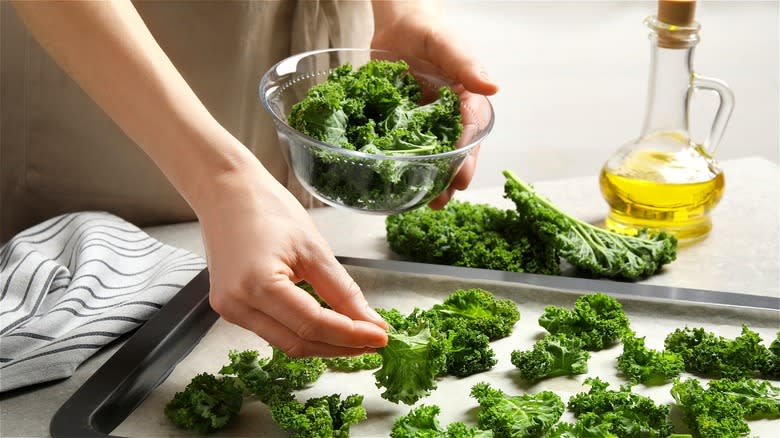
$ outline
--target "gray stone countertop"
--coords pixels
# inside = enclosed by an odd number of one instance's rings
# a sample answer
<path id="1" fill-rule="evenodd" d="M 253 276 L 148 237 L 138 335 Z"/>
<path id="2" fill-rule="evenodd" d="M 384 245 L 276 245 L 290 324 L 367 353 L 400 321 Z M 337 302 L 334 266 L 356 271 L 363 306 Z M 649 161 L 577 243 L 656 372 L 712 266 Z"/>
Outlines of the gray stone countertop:
<path id="1" fill-rule="evenodd" d="M 721 162 L 726 178 L 726 187 L 722 201 L 712 213 L 713 230 L 708 238 L 693 245 L 679 249 L 678 258 L 659 274 L 642 282 L 650 284 L 707 289 L 780 297 L 780 216 L 777 211 L 780 198 L 780 167 L 763 158 L 744 158 Z M 123 344 L 121 339 L 97 353 L 82 365 L 71 378 L 58 382 L 25 388 L 0 395 L 0 437 L 49 436 L 49 423 L 56 410 Z M 313 219 L 337 255 L 386 259 L 395 258 L 385 243 L 384 216 L 363 215 L 332 208 L 311 210 Z M 596 223 L 602 220 L 606 212 L 606 205 L 600 196 L 596 177 L 535 182 L 536 189 L 573 216 Z M 145 229 L 149 234 L 162 241 L 204 255 L 199 226 L 197 222 Z M 457 194 L 457 199 L 491 204 L 511 209 L 511 204 L 502 197 L 503 188 L 468 190 Z"/>

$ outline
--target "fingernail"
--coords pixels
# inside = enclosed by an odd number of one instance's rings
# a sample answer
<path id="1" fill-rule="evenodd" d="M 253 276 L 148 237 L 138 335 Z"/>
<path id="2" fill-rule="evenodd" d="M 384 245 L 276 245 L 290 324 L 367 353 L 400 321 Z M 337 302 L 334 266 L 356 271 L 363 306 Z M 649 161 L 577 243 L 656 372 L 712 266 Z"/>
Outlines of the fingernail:
<path id="1" fill-rule="evenodd" d="M 485 69 L 481 66 L 479 67 L 478 68 L 478 73 L 481 78 L 486 81 L 491 82 L 493 82 L 492 81 L 489 76 L 489 75 Z"/>
<path id="2" fill-rule="evenodd" d="M 386 332 L 383 332 L 381 337 L 373 340 L 369 343 L 368 347 L 376 349 L 385 347 L 387 344 L 387 340 L 388 340 Z"/>

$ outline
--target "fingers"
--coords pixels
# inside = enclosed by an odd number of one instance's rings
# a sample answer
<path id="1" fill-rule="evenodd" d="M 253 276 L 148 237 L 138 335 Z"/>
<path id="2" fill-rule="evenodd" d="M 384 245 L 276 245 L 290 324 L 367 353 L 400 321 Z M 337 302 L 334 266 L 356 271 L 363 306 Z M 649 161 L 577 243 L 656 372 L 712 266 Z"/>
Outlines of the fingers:
<path id="1" fill-rule="evenodd" d="M 457 190 L 463 190 L 467 189 L 474 176 L 476 169 L 477 158 L 479 149 L 478 145 L 465 159 L 460 169 L 453 179 L 452 183 L 449 186 Z"/>
<path id="2" fill-rule="evenodd" d="M 474 175 L 476 168 L 478 154 L 480 146 L 478 144 L 465 159 L 460 169 L 453 179 L 453 180 L 449 187 L 436 198 L 429 202 L 428 206 L 432 209 L 437 210 L 443 208 L 452 198 L 457 190 L 465 190 L 469 185 Z"/>
<path id="3" fill-rule="evenodd" d="M 334 310 L 355 320 L 366 321 L 387 329 L 387 324 L 381 316 L 375 312 L 366 300 L 358 285 L 349 275 L 343 266 L 330 254 L 321 254 L 315 257 L 313 252 L 309 255 L 313 259 L 306 261 L 303 276 L 314 288 L 317 292 Z"/>
<path id="4" fill-rule="evenodd" d="M 459 38 L 453 37 L 454 32 L 439 27 L 430 29 L 424 43 L 426 56 L 435 64 L 440 66 L 446 73 L 458 83 L 463 84 L 466 89 L 474 93 L 485 95 L 494 95 L 498 90 L 498 85 L 490 79 L 488 74 Z"/>
<path id="5" fill-rule="evenodd" d="M 292 357 L 305 357 L 309 356 L 330 357 L 351 356 L 373 351 L 373 348 L 357 348 L 338 346 L 322 342 L 306 340 L 299 337 L 288 328 L 264 313 L 248 307 L 237 307 L 222 317 L 230 322 L 244 327 L 262 337 L 272 345 L 276 346 Z"/>
<path id="6" fill-rule="evenodd" d="M 255 291 L 250 302 L 255 309 L 272 316 L 275 320 L 293 332 L 295 336 L 304 340 L 325 343 L 343 347 L 358 348 L 370 347 L 375 348 L 383 347 L 387 341 L 387 335 L 385 329 L 374 323 L 360 320 L 354 320 L 347 316 L 336 311 L 324 308 L 306 292 L 297 287 L 290 281 L 278 281 L 266 286 L 265 290 Z"/>

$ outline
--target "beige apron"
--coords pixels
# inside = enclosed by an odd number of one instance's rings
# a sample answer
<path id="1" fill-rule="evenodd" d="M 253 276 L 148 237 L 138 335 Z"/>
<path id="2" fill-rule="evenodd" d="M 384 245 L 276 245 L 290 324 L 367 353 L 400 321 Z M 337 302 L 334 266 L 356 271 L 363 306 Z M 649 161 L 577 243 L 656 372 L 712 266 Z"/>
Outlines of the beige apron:
<path id="1" fill-rule="evenodd" d="M 0 2 L 0 243 L 20 230 L 58 214 L 84 210 L 106 210 L 140 226 L 194 220 L 193 212 L 154 164 L 53 61 L 28 33 L 8 2 Z M 257 90 L 261 75 L 275 63 L 293 53 L 326 47 L 368 47 L 373 26 L 369 1 L 320 0 L 173 1 L 135 1 L 135 6 L 159 43 L 209 110 L 222 125 L 253 151 L 273 175 L 290 189 L 306 207 L 313 206 L 314 201 L 295 180 L 282 156 L 272 123 L 260 105 Z"/>

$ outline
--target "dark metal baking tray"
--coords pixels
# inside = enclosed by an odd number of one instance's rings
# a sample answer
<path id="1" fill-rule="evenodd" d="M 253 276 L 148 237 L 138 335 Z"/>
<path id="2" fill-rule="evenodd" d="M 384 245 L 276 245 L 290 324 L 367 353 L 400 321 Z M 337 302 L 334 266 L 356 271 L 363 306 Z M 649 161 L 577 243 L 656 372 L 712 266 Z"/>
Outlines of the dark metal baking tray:
<path id="1" fill-rule="evenodd" d="M 174 368 L 194 347 L 219 317 L 208 304 L 208 272 L 203 270 L 151 319 L 142 326 L 54 415 L 49 429 L 53 437 L 107 437 L 167 377 Z M 566 277 L 558 277 L 406 262 L 339 257 L 339 261 L 345 265 L 414 274 L 437 275 L 458 278 L 526 284 L 546 288 L 575 291 L 600 291 L 611 294 L 656 300 L 668 300 L 751 309 L 780 310 L 780 298 L 723 292 Z"/>

